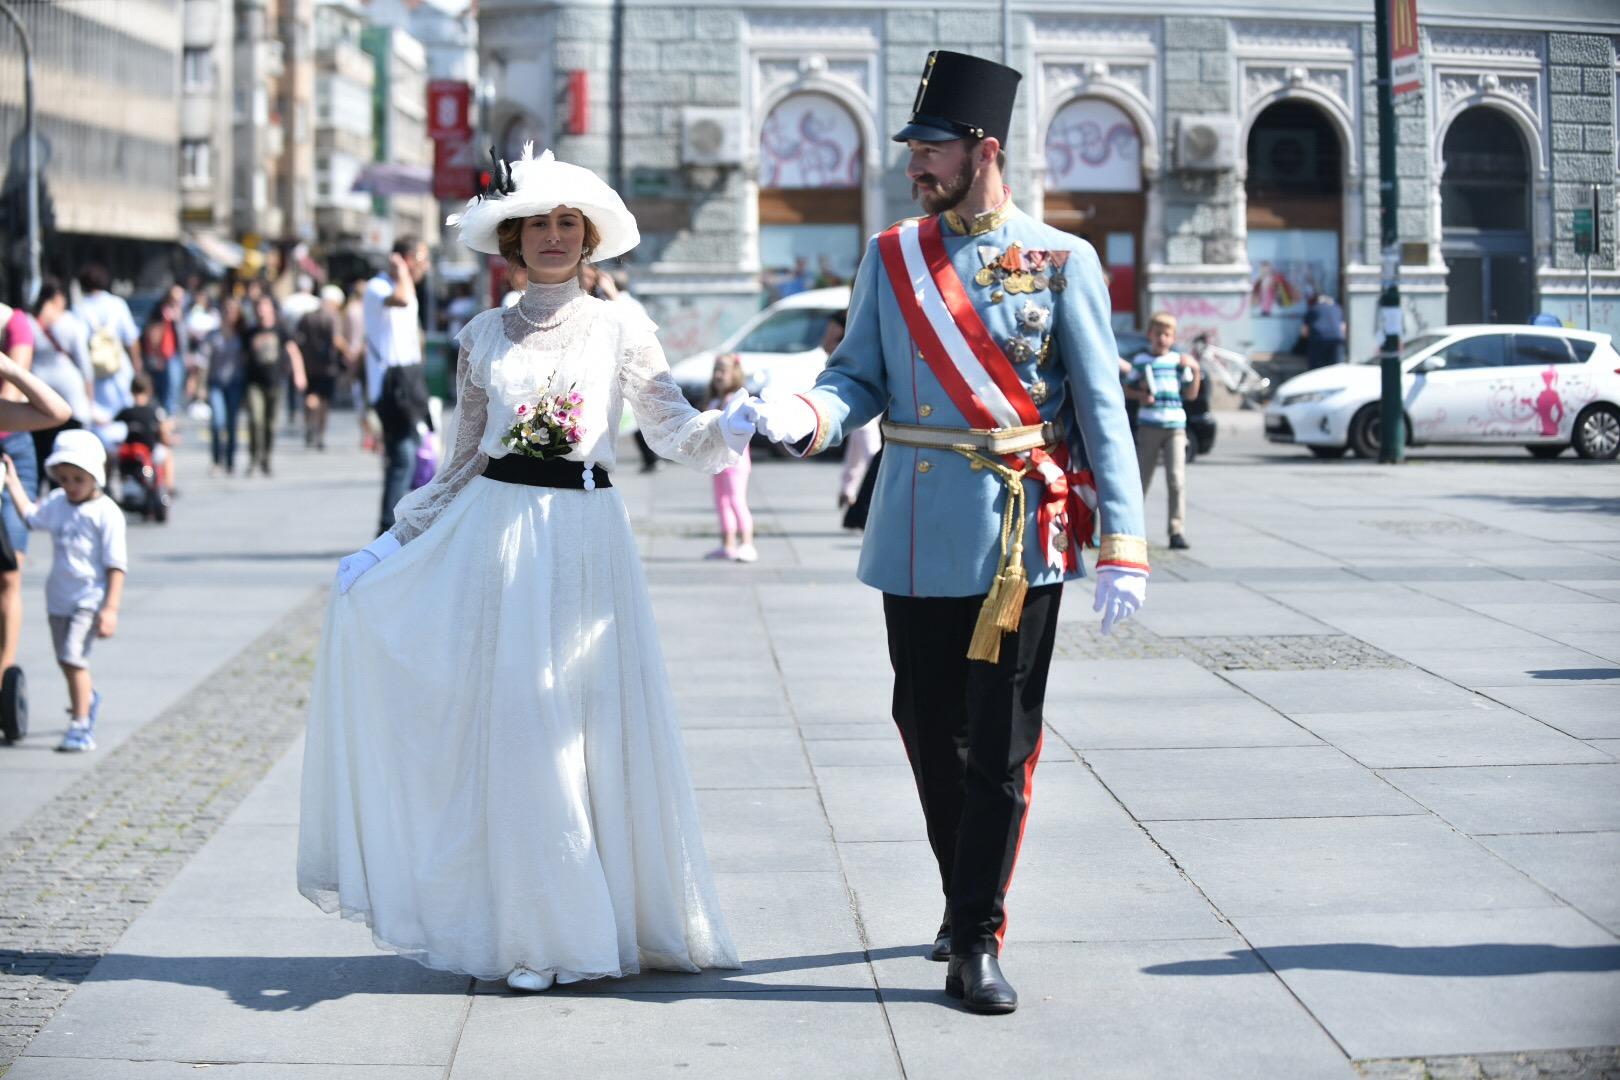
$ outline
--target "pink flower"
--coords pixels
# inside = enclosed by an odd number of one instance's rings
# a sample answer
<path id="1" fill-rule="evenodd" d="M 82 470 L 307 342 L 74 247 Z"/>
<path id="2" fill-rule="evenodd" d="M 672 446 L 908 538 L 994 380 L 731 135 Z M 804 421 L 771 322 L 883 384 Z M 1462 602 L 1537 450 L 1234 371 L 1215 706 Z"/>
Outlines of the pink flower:
<path id="1" fill-rule="evenodd" d="M 576 406 L 582 404 L 583 398 L 579 392 L 572 391 L 568 394 L 566 399 L 568 403 Z"/>
<path id="2" fill-rule="evenodd" d="M 516 409 L 516 414 L 521 417 L 527 415 L 529 408 L 526 404 L 519 404 Z"/>

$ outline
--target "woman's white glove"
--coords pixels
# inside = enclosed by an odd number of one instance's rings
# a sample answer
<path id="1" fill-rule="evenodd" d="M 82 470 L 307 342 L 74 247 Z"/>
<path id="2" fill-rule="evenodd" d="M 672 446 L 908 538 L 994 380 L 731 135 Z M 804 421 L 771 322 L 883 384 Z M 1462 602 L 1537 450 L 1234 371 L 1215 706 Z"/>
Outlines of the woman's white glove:
<path id="1" fill-rule="evenodd" d="M 734 453 L 741 454 L 747 447 L 756 430 L 757 410 L 752 399 L 746 392 L 738 391 L 727 403 L 722 411 L 720 423 L 722 436 L 727 445 Z"/>
<path id="2" fill-rule="evenodd" d="M 335 584 L 340 594 L 345 594 L 362 575 L 399 550 L 402 546 L 391 532 L 385 532 L 365 548 L 339 561 Z"/>
<path id="3" fill-rule="evenodd" d="M 1145 602 L 1147 575 L 1142 571 L 1117 567 L 1102 567 L 1097 569 L 1097 579 L 1093 611 L 1102 613 L 1101 630 L 1106 635 L 1117 625 L 1126 621 L 1138 611 Z"/>
<path id="4" fill-rule="evenodd" d="M 773 442 L 788 444 L 797 443 L 813 434 L 817 426 L 817 417 L 814 409 L 799 396 L 790 396 L 773 401 L 760 403 L 755 409 L 757 432 Z"/>

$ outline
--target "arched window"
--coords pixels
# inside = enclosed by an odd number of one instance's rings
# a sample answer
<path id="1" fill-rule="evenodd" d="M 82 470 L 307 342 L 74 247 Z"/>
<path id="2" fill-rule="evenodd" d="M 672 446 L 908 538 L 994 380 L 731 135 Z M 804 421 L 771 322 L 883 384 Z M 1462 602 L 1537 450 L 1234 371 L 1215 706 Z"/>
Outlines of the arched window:
<path id="1" fill-rule="evenodd" d="M 799 93 L 786 98 L 771 111 L 761 130 L 759 154 L 759 209 L 761 262 L 775 297 L 822 285 L 846 283 L 852 279 L 862 250 L 862 138 L 854 117 L 835 99 L 822 93 Z"/>
<path id="2" fill-rule="evenodd" d="M 1146 212 L 1143 191 L 1141 135 L 1132 119 L 1119 106 L 1100 98 L 1082 96 L 1062 106 L 1049 126 L 1045 140 L 1046 176 L 1045 219 L 1050 224 L 1083 237 L 1095 247 L 1107 273 L 1114 322 L 1117 329 L 1134 329 L 1139 322 L 1138 288 L 1142 222 Z"/>
<path id="3" fill-rule="evenodd" d="M 1442 144 L 1441 212 L 1444 256 L 1448 266 L 1447 321 L 1451 323 L 1526 322 L 1533 309 L 1533 240 L 1530 224 L 1530 165 L 1526 143 L 1513 121 L 1500 110 L 1487 106 L 1473 106 L 1454 118 Z"/>
<path id="4" fill-rule="evenodd" d="M 1047 167 L 1046 185 L 1047 191 L 1120 192 L 1138 192 L 1142 191 L 1141 138 L 1132 119 L 1116 104 L 1097 98 L 1080 98 L 1066 104 L 1057 114 L 1048 130 L 1045 147 Z"/>
<path id="5" fill-rule="evenodd" d="M 1340 301 L 1344 158 L 1339 135 L 1326 114 L 1316 104 L 1287 99 L 1269 106 L 1256 118 L 1247 140 L 1247 248 L 1252 280 L 1249 305 L 1252 351 L 1262 354 L 1287 352 L 1296 346 L 1306 310 L 1317 295 L 1324 294 Z"/>

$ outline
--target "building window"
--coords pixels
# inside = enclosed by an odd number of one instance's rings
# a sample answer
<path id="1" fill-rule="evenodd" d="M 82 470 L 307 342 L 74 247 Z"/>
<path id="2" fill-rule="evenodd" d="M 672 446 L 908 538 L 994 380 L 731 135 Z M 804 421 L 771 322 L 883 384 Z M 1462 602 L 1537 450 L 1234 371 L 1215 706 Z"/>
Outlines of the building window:
<path id="1" fill-rule="evenodd" d="M 861 251 L 863 234 L 861 194 L 863 141 L 855 118 L 837 101 L 821 94 L 807 93 L 790 96 L 774 108 L 761 130 L 758 211 L 760 226 L 760 257 L 775 296 L 817 286 L 850 281 Z"/>
<path id="2" fill-rule="evenodd" d="M 213 88 L 214 78 L 213 52 L 211 48 L 186 48 L 183 52 L 183 88 L 188 91 L 207 91 Z"/>
<path id="3" fill-rule="evenodd" d="M 183 140 L 181 144 L 181 179 L 184 184 L 198 186 L 205 185 L 211 181 L 211 146 L 207 140 Z"/>
<path id="4" fill-rule="evenodd" d="M 1133 329 L 1140 323 L 1138 283 L 1141 245 L 1141 223 L 1145 216 L 1142 168 L 1142 140 L 1133 120 L 1119 106 L 1099 98 L 1082 97 L 1069 102 L 1056 114 L 1046 136 L 1045 218 L 1047 223 L 1080 236 L 1091 243 L 1103 260 L 1110 296 L 1114 328 Z"/>

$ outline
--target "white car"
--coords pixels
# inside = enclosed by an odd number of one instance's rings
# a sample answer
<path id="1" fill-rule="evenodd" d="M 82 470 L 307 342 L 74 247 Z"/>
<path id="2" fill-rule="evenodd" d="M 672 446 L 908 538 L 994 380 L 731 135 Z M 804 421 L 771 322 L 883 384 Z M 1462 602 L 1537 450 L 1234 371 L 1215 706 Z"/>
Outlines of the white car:
<path id="1" fill-rule="evenodd" d="M 1409 444 L 1521 445 L 1536 457 L 1553 458 L 1572 445 L 1583 458 L 1613 459 L 1620 450 L 1620 357 L 1609 334 L 1544 326 L 1467 325 L 1439 328 L 1406 342 L 1401 358 L 1403 396 Z M 1270 442 L 1302 444 L 1318 457 L 1340 457 L 1349 449 L 1359 457 L 1377 457 L 1380 444 L 1381 371 L 1378 356 L 1308 371 L 1279 386 L 1266 411 L 1266 433 Z"/>
<path id="2" fill-rule="evenodd" d="M 727 353 L 737 353 L 742 364 L 747 388 L 753 394 L 794 394 L 810 388 L 826 363 L 827 355 L 820 347 L 829 317 L 846 312 L 852 294 L 848 286 L 810 290 L 787 296 L 759 312 L 712 349 L 692 355 L 670 365 L 673 376 L 688 399 L 701 406 L 712 376 L 715 357 Z"/>

